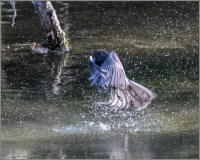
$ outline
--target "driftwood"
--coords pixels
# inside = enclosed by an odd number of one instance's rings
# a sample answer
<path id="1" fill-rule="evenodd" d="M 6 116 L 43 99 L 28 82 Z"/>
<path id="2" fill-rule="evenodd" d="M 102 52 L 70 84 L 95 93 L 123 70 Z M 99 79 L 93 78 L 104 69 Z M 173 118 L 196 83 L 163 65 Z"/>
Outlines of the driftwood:
<path id="1" fill-rule="evenodd" d="M 45 32 L 46 36 L 45 42 L 44 43 L 40 45 L 36 45 L 34 44 L 31 46 L 32 50 L 38 53 L 45 54 L 51 53 L 54 52 L 66 52 L 69 50 L 68 43 L 65 32 L 61 29 L 60 23 L 57 17 L 55 9 L 54 10 L 53 6 L 50 1 L 31 1 L 35 8 L 40 18 L 40 21 L 43 28 Z M 15 23 L 16 13 L 15 3 L 14 1 L 10 1 L 10 3 L 13 9 L 14 13 L 14 15 L 12 21 L 12 25 L 13 27 Z"/>
<path id="2" fill-rule="evenodd" d="M 51 52 L 66 52 L 69 50 L 68 43 L 65 32 L 61 29 L 60 23 L 57 17 L 55 9 L 54 10 L 53 6 L 50 1 L 31 1 L 35 8 L 40 18 L 40 21 L 43 28 L 45 32 L 46 36 L 45 42 L 44 43 L 40 45 L 36 45 L 34 44 L 31 46 L 32 50 L 38 53 L 45 54 L 47 54 Z M 12 25 L 13 27 L 15 23 L 16 13 L 15 3 L 14 1 L 10 1 L 10 3 L 13 9 L 14 13 L 14 15 L 12 21 Z"/>
<path id="3" fill-rule="evenodd" d="M 45 50 L 45 54 L 46 52 L 45 48 L 51 51 L 58 51 L 65 52 L 69 50 L 68 47 L 68 41 L 67 41 L 65 32 L 61 29 L 59 20 L 58 20 L 55 9 L 53 7 L 50 1 L 31 1 L 35 8 L 40 18 L 40 21 L 43 28 L 46 34 L 46 40 L 44 44 L 42 44 L 42 47 L 40 47 L 32 46 L 32 49 L 37 52 L 37 51 L 41 51 Z"/>

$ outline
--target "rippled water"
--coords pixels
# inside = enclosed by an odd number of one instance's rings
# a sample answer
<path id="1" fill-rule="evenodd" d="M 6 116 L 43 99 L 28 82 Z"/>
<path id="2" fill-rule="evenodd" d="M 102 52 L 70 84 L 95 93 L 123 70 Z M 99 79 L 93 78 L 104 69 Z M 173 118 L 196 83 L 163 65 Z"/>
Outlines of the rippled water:
<path id="1" fill-rule="evenodd" d="M 53 2 L 63 29 L 68 34 L 70 50 L 68 55 L 52 56 L 35 55 L 30 49 L 30 44 L 42 42 L 43 34 L 37 15 L 29 2 L 16 2 L 17 14 L 14 28 L 9 24 L 2 24 L 2 70 L 1 74 L 2 78 L 2 103 L 1 111 L 2 125 L 1 129 L 2 147 L 2 157 L 19 159 L 38 158 L 107 158 L 115 159 L 132 158 L 198 158 L 199 152 L 199 136 L 198 125 L 199 119 L 198 94 L 198 75 L 199 71 L 198 52 L 198 2 L 65 2 Z M 154 89 L 158 96 L 147 109 L 137 112 L 132 109 L 113 112 L 107 108 L 100 105 L 108 98 L 105 93 L 99 94 L 95 88 L 90 88 L 88 80 L 89 75 L 88 58 L 92 51 L 101 48 L 115 50 L 118 54 L 129 78 L 150 88 Z M 2 10 L 2 21 L 11 23 L 11 18 L 5 16 L 9 13 Z M 9 8 L 9 4 L 5 2 L 2 7 Z"/>

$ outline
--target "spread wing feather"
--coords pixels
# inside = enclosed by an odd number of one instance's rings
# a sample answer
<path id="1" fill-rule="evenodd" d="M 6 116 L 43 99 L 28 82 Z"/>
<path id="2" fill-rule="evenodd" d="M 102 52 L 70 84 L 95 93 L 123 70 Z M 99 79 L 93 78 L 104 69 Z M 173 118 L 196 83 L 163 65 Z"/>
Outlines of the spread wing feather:
<path id="1" fill-rule="evenodd" d="M 94 84 L 100 87 L 104 88 L 108 88 L 108 87 L 125 89 L 128 85 L 128 80 L 126 77 L 125 72 L 121 63 L 117 55 L 113 50 L 108 56 L 104 62 L 99 68 L 100 69 L 95 68 L 94 64 L 93 66 L 93 70 L 94 70 L 89 80 L 92 80 L 91 84 L 94 85 Z M 102 70 L 104 71 L 106 72 L 102 72 Z M 99 73 L 100 71 L 100 75 Z"/>
<path id="2" fill-rule="evenodd" d="M 130 106 L 132 102 L 138 111 L 139 110 L 144 108 L 147 107 L 156 96 L 156 94 L 152 92 L 152 91 L 141 85 L 137 83 L 127 79 L 125 72 L 121 63 L 117 55 L 114 51 L 112 51 L 105 60 L 101 66 L 97 66 L 94 62 L 91 62 L 90 69 L 91 67 L 91 75 L 89 79 L 91 81 L 91 86 L 95 85 L 98 87 L 107 88 L 111 88 L 111 92 L 110 99 L 103 105 L 107 105 L 113 108 L 122 109 L 124 109 L 122 108 L 128 109 Z"/>

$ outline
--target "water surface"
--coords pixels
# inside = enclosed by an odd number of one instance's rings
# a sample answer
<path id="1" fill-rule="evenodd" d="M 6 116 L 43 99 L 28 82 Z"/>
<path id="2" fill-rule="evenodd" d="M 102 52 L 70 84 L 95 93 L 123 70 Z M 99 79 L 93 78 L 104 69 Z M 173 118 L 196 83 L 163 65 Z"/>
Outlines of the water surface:
<path id="1" fill-rule="evenodd" d="M 2 24 L 2 48 L 1 52 L 2 66 L 2 89 L 1 93 L 2 97 L 1 118 L 2 157 L 10 159 L 49 158 L 59 159 L 72 158 L 108 158 L 112 159 L 135 158 L 198 158 L 199 152 L 199 134 L 198 125 L 199 119 L 198 96 L 199 50 L 198 41 L 198 2 L 52 2 L 55 8 L 62 27 L 69 37 L 70 50 L 68 54 L 57 56 L 51 55 L 47 56 L 35 54 L 30 50 L 30 45 L 34 43 L 40 43 L 44 35 L 37 16 L 30 2 L 16 2 L 18 16 L 13 27 L 8 23 Z M 127 75 L 131 79 L 154 90 L 159 95 L 149 107 L 139 112 L 135 112 L 133 107 L 128 110 L 122 110 L 114 113 L 100 104 L 108 98 L 105 94 L 99 94 L 96 89 L 89 86 L 88 77 L 89 77 L 88 58 L 93 51 L 100 48 L 114 50 L 118 53 Z M 2 21 L 7 22 L 12 22 L 8 12 L 2 10 Z M 9 4 L 5 2 L 2 7 L 9 9 Z"/>

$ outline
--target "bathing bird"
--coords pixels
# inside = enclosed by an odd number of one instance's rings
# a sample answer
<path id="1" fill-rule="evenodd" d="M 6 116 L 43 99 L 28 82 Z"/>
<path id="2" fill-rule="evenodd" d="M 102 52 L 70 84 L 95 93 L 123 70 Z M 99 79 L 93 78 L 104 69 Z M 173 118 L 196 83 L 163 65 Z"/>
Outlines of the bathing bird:
<path id="1" fill-rule="evenodd" d="M 154 92 L 140 84 L 137 83 L 127 78 L 123 67 L 116 52 L 115 51 L 109 52 L 105 50 L 101 49 L 95 51 L 94 52 L 90 58 L 89 64 L 90 68 L 90 72 L 91 76 L 89 77 L 89 81 L 91 81 L 90 87 L 91 86 L 95 86 L 99 89 L 101 89 L 106 90 L 110 92 L 110 97 L 108 101 L 102 104 L 108 106 L 115 110 L 122 109 L 127 109 L 131 107 L 129 106 L 134 106 L 136 111 L 146 108 L 157 95 Z"/>

